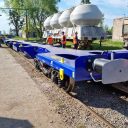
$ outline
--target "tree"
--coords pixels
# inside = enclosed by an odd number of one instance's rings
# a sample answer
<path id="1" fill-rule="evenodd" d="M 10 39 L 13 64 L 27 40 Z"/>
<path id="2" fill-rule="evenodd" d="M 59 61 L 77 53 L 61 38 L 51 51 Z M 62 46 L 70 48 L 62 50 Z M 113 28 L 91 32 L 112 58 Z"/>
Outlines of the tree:
<path id="1" fill-rule="evenodd" d="M 91 3 L 90 0 L 81 0 L 81 3 L 90 4 Z"/>
<path id="2" fill-rule="evenodd" d="M 112 27 L 110 28 L 107 24 L 106 26 L 105 24 L 104 29 L 107 35 L 112 35 L 112 32 L 113 28 Z"/>
<path id="3" fill-rule="evenodd" d="M 11 8 L 9 11 L 9 17 L 10 23 L 8 24 L 12 24 L 14 26 L 17 37 L 19 34 L 19 30 L 23 27 L 24 21 L 24 20 L 23 16 L 21 16 L 23 12 L 23 10 L 20 10 L 20 9 L 22 5 L 23 0 L 4 0 L 5 4 L 6 7 Z"/>
<path id="4" fill-rule="evenodd" d="M 28 10 L 26 12 L 26 14 L 29 18 L 30 25 L 31 23 L 34 30 L 35 30 L 40 38 L 42 38 L 43 32 L 44 27 L 43 26 L 44 21 L 46 18 L 47 17 L 52 14 L 58 11 L 57 4 L 57 3 L 61 1 L 59 0 L 5 0 L 5 5 L 8 6 L 12 7 L 16 7 Z M 19 12 L 23 14 L 24 11 L 21 11 Z M 18 21 L 20 21 L 19 18 Z M 21 14 L 20 15 L 21 17 Z"/>
<path id="5" fill-rule="evenodd" d="M 31 0 L 25 0 L 24 2 L 24 6 L 25 8 L 29 8 L 28 12 L 28 16 L 29 14 L 31 24 L 33 24 L 33 28 L 37 33 L 40 38 L 42 38 L 44 28 L 43 25 L 45 19 L 50 15 L 58 11 L 57 9 L 57 5 L 56 7 L 57 3 L 61 0 L 37 0 L 39 1 Z"/>
<path id="6" fill-rule="evenodd" d="M 10 24 L 12 24 L 15 28 L 16 36 L 19 36 L 19 30 L 23 27 L 24 19 L 21 19 L 21 18 L 17 11 L 13 10 L 10 10 L 9 12 L 9 16 Z"/>

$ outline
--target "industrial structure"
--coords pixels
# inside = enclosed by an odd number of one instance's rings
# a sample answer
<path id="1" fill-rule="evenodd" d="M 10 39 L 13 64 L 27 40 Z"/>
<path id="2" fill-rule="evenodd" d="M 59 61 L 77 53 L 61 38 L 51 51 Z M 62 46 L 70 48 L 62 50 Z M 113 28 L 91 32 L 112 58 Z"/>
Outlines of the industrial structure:
<path id="1" fill-rule="evenodd" d="M 80 40 L 80 44 L 78 44 L 82 47 L 87 48 L 92 41 L 96 39 L 105 38 L 105 33 L 101 27 L 98 27 L 98 25 L 101 21 L 103 17 L 103 15 L 102 13 L 96 5 L 90 4 L 80 4 L 79 6 L 73 7 L 62 12 L 59 12 L 51 16 L 50 16 L 45 20 L 44 25 L 44 26 L 46 30 L 43 37 L 46 38 L 50 34 L 52 35 L 54 39 L 60 39 L 62 31 L 64 31 L 66 35 L 67 39 L 72 40 L 72 38 L 75 32 L 79 33 L 78 34 L 78 39 Z"/>

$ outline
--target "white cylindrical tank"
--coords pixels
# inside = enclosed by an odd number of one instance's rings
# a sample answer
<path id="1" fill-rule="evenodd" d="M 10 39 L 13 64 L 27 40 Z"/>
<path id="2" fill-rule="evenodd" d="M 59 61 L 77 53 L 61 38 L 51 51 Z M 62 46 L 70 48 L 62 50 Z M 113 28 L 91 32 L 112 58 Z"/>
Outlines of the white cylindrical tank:
<path id="1" fill-rule="evenodd" d="M 51 27 L 53 28 L 60 29 L 61 27 L 59 23 L 59 18 L 62 13 L 60 11 L 59 13 L 55 13 L 51 19 L 50 22 Z"/>
<path id="2" fill-rule="evenodd" d="M 59 24 L 63 27 L 72 27 L 73 26 L 70 20 L 70 16 L 72 11 L 73 11 L 74 8 L 70 8 L 70 9 L 65 10 L 61 15 L 59 18 Z"/>
<path id="3" fill-rule="evenodd" d="M 52 27 L 50 25 L 50 21 L 52 17 L 53 16 L 49 16 L 49 18 L 48 16 L 44 22 L 44 27 L 47 29 L 52 29 Z"/>
<path id="4" fill-rule="evenodd" d="M 73 24 L 81 26 L 87 26 L 85 25 L 93 26 L 98 25 L 101 20 L 103 16 L 103 15 L 96 5 L 90 4 L 82 4 L 80 5 L 79 5 L 76 7 L 75 8 L 71 14 L 70 17 L 70 19 L 72 23 Z"/>

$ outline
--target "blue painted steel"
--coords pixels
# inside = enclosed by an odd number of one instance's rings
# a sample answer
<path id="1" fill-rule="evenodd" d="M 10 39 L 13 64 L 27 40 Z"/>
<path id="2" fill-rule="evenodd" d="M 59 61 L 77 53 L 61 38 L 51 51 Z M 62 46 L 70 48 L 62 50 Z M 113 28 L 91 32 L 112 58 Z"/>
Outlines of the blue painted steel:
<path id="1" fill-rule="evenodd" d="M 90 71 L 88 71 L 88 65 L 90 61 L 92 62 L 97 58 L 111 59 L 111 53 L 114 53 L 114 59 L 119 59 L 121 58 L 128 59 L 128 51 L 126 50 L 114 50 L 110 51 L 94 50 L 81 50 L 67 49 L 59 48 L 48 45 L 44 45 L 22 41 L 15 41 L 10 40 L 9 42 L 7 41 L 4 42 L 11 44 L 9 45 L 13 45 L 13 41 L 18 43 L 14 44 L 15 47 L 19 48 L 19 50 L 28 56 L 32 58 L 36 58 L 35 57 L 41 62 L 45 63 L 50 66 L 57 70 L 62 69 L 63 69 L 65 74 L 70 77 L 74 79 L 75 81 L 92 80 L 91 76 L 90 75 Z M 95 73 L 97 72 L 92 71 L 95 78 L 96 79 L 101 79 L 101 74 Z M 19 42 L 22 44 L 22 47 L 19 47 Z M 61 61 L 63 57 L 64 61 L 63 64 Z"/>
<path id="2" fill-rule="evenodd" d="M 39 53 L 45 53 L 50 52 L 46 49 L 41 47 L 28 45 L 26 46 L 24 46 L 20 47 L 20 51 L 21 51 L 26 55 L 32 58 L 35 58 L 38 52 Z"/>
<path id="3" fill-rule="evenodd" d="M 13 43 L 13 49 L 18 52 L 21 51 L 21 47 L 24 47 L 29 45 L 30 44 L 26 44 L 19 42 L 15 42 L 17 43 Z"/>
<path id="4" fill-rule="evenodd" d="M 7 44 L 8 47 L 12 48 L 12 46 L 14 42 L 12 41 L 8 41 Z"/>
<path id="5" fill-rule="evenodd" d="M 37 54 L 36 57 L 38 60 L 49 65 L 50 66 L 58 70 L 61 69 L 63 69 L 65 74 L 72 78 L 76 81 L 90 80 L 92 79 L 90 75 L 90 73 L 87 68 L 88 66 L 88 61 L 90 61 L 91 59 L 92 62 L 97 58 L 111 59 L 111 54 L 113 51 L 114 55 L 114 59 L 119 59 L 121 58 L 128 59 L 128 51 L 126 50 L 116 50 L 104 52 L 105 51 L 94 51 L 96 50 L 90 51 L 85 51 L 69 49 L 56 48 L 52 47 L 53 48 L 46 47 L 48 48 L 50 52 L 48 53 Z M 103 74 L 99 74 L 95 72 L 93 72 L 93 77 L 94 75 L 95 79 L 101 79 L 101 75 Z M 61 63 L 61 58 L 64 58 L 64 63 Z"/>
<path id="6" fill-rule="evenodd" d="M 53 67 L 58 70 L 61 69 L 63 69 L 65 74 L 74 79 L 76 80 L 74 81 L 90 80 L 91 78 L 87 68 L 89 58 L 91 60 L 93 60 L 97 58 L 102 58 L 102 56 L 103 58 L 102 51 L 95 51 L 96 54 L 90 52 L 93 52 L 91 51 L 84 51 L 78 50 L 66 49 L 62 49 L 60 48 L 59 50 L 62 50 L 59 55 L 58 52 L 59 54 L 58 50 L 52 50 L 52 52 L 48 53 L 37 54 L 36 57 L 38 60 L 49 65 L 49 66 Z M 99 79 L 100 77 L 101 79 L 101 74 L 94 73 L 95 78 Z M 64 58 L 64 63 L 61 63 L 61 58 Z M 62 54 L 62 52 L 63 51 L 64 52 L 66 53 L 64 54 Z M 76 56 L 77 55 L 79 56 Z"/>
<path id="7" fill-rule="evenodd" d="M 64 63 L 59 62 L 61 61 L 61 57 L 59 56 L 57 56 L 51 53 L 40 53 L 42 54 L 38 54 L 37 53 L 36 58 L 40 61 L 47 64 L 48 65 L 56 69 L 56 70 L 63 69 L 64 69 L 64 73 L 69 76 L 72 77 L 73 76 L 73 72 L 75 72 L 75 66 L 74 59 L 70 60 L 66 59 L 64 59 Z"/>
<path id="8" fill-rule="evenodd" d="M 12 46 L 13 50 L 14 50 L 18 52 L 20 51 L 19 46 L 23 43 L 17 42 L 15 44 L 14 42 Z"/>

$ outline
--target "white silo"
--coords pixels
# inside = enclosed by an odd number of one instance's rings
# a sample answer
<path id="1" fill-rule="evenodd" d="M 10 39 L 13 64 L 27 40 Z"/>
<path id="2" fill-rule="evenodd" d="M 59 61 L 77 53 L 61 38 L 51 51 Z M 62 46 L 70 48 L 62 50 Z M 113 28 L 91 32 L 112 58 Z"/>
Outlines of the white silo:
<path id="1" fill-rule="evenodd" d="M 49 18 L 48 16 L 44 22 L 44 27 L 49 30 L 52 29 L 51 24 L 50 26 L 50 21 L 53 16 L 49 16 Z"/>
<path id="2" fill-rule="evenodd" d="M 97 6 L 92 4 L 83 4 L 76 6 L 72 13 L 71 12 L 70 19 L 72 23 L 73 24 L 81 26 L 94 26 L 98 25 L 101 20 L 102 20 L 103 16 L 103 15 Z"/>
<path id="3" fill-rule="evenodd" d="M 65 10 L 61 15 L 59 18 L 59 24 L 63 27 L 72 27 L 73 26 L 70 20 L 70 16 L 74 8 L 70 8 L 70 9 Z"/>
<path id="4" fill-rule="evenodd" d="M 50 22 L 51 27 L 56 29 L 60 29 L 61 27 L 59 23 L 59 18 L 62 13 L 63 12 L 58 12 L 60 13 L 55 13 L 51 19 Z"/>

